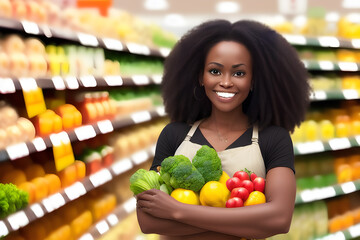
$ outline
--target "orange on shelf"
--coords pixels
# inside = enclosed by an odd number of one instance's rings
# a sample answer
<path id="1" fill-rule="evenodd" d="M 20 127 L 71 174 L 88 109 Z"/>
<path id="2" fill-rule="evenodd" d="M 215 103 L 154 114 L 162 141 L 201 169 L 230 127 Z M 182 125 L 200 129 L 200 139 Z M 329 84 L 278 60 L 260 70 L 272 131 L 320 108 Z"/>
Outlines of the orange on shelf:
<path id="1" fill-rule="evenodd" d="M 77 7 L 80 8 L 97 8 L 99 9 L 99 13 L 104 16 L 107 16 L 108 8 L 111 7 L 112 3 L 112 0 L 77 0 Z"/>
<path id="2" fill-rule="evenodd" d="M 344 183 L 352 180 L 352 169 L 350 165 L 348 164 L 340 164 L 336 169 L 336 174 L 338 183 Z"/>
<path id="3" fill-rule="evenodd" d="M 18 188 L 23 190 L 27 192 L 29 196 L 29 204 L 32 204 L 36 202 L 36 187 L 34 183 L 27 181 L 22 183 L 18 186 Z"/>
<path id="4" fill-rule="evenodd" d="M 353 210 L 352 209 L 352 213 L 354 218 L 354 224 L 356 224 L 360 223 L 360 207 L 357 208 Z"/>
<path id="5" fill-rule="evenodd" d="M 328 228 L 330 233 L 334 233 L 343 229 L 343 222 L 340 216 L 336 216 L 334 217 L 330 219 L 329 218 L 328 224 Z"/>
<path id="6" fill-rule="evenodd" d="M 39 164 L 37 164 L 33 163 L 26 167 L 24 171 L 27 178 L 29 180 L 33 179 L 37 177 L 43 177 L 45 174 L 45 172 L 42 166 Z"/>
<path id="7" fill-rule="evenodd" d="M 335 137 L 335 127 L 330 120 L 323 120 L 319 123 L 320 131 L 320 139 L 324 141 L 329 140 Z"/>
<path id="8" fill-rule="evenodd" d="M 350 211 L 347 212 L 342 215 L 341 214 L 341 218 L 343 229 L 348 228 L 353 225 L 354 225 L 354 217 Z"/>
<path id="9" fill-rule="evenodd" d="M 44 136 L 48 135 L 52 133 L 57 133 L 62 131 L 62 121 L 61 117 L 51 110 L 46 110 L 45 112 L 38 115 L 33 119 L 33 123 L 35 127 L 37 135 L 40 136 Z"/>
<path id="10" fill-rule="evenodd" d="M 356 154 L 354 155 L 352 155 L 349 160 L 349 163 L 352 169 L 352 180 L 355 180 L 360 179 L 360 155 Z"/>
<path id="11" fill-rule="evenodd" d="M 77 179 L 77 170 L 75 164 L 71 164 L 73 165 L 70 165 L 64 169 L 58 172 L 57 175 L 59 176 L 61 183 L 62 188 L 68 187 L 69 186 L 73 184 Z"/>
<path id="12" fill-rule="evenodd" d="M 22 183 L 27 181 L 25 173 L 22 170 L 18 169 L 14 169 L 5 173 L 1 176 L 1 182 L 4 183 L 12 183 L 18 186 Z"/>
<path id="13" fill-rule="evenodd" d="M 77 238 L 79 237 L 89 229 L 92 224 L 93 220 L 91 212 L 88 210 L 86 210 L 81 213 L 81 214 L 77 216 L 71 221 L 70 226 L 72 232 L 72 236 L 75 238 Z"/>
<path id="14" fill-rule="evenodd" d="M 55 174 L 47 174 L 43 177 L 49 182 L 49 190 L 48 188 L 49 193 L 48 194 L 50 195 L 58 192 L 61 188 L 61 182 L 59 177 Z"/>
<path id="15" fill-rule="evenodd" d="M 39 201 L 48 196 L 49 190 L 49 183 L 46 178 L 42 177 L 38 177 L 31 180 L 31 181 L 35 186 L 36 189 L 35 194 L 35 200 L 38 201 Z"/>
<path id="16" fill-rule="evenodd" d="M 304 129 L 305 141 L 314 141 L 319 139 L 319 130 L 318 123 L 316 121 L 312 120 L 308 120 L 302 124 L 304 124 Z"/>
<path id="17" fill-rule="evenodd" d="M 70 226 L 68 225 L 64 225 L 60 227 L 51 232 L 44 240 L 57 240 L 72 239 L 71 230 Z"/>
<path id="18" fill-rule="evenodd" d="M 351 129 L 351 125 L 350 118 L 348 115 L 339 115 L 335 117 L 335 136 L 339 138 L 343 137 L 347 137 L 351 135 L 352 135 Z"/>
<path id="19" fill-rule="evenodd" d="M 22 236 L 24 236 L 25 239 L 30 240 L 45 239 L 45 238 L 47 235 L 47 229 L 42 225 L 40 221 L 34 221 L 22 228 L 20 228 L 20 232 Z"/>
<path id="20" fill-rule="evenodd" d="M 62 122 L 64 130 L 66 130 L 74 128 L 78 126 L 81 126 L 82 122 L 82 116 L 80 112 L 74 106 L 70 104 L 65 104 L 60 106 L 54 111 L 62 118 Z"/>
<path id="21" fill-rule="evenodd" d="M 83 161 L 77 160 L 75 160 L 74 164 L 75 164 L 77 175 L 77 180 L 79 180 L 83 179 L 86 175 L 86 165 Z"/>

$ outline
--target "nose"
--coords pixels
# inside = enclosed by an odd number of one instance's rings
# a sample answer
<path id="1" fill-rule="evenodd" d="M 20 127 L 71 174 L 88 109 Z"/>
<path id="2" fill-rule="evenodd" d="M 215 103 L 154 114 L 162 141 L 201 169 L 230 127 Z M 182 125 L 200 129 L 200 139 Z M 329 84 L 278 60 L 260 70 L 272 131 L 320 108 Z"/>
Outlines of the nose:
<path id="1" fill-rule="evenodd" d="M 233 86 L 233 83 L 231 79 L 231 76 L 226 75 L 221 79 L 220 83 L 220 87 L 221 86 L 225 88 L 229 88 Z"/>

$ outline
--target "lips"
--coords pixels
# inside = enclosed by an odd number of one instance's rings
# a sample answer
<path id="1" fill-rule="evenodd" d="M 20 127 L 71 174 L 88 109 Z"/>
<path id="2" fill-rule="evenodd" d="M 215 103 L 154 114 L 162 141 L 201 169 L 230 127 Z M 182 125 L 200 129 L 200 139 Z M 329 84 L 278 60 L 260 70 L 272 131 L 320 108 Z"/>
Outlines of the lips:
<path id="1" fill-rule="evenodd" d="M 224 92 L 215 91 L 218 96 L 222 98 L 226 98 L 228 99 L 234 97 L 236 93 Z"/>

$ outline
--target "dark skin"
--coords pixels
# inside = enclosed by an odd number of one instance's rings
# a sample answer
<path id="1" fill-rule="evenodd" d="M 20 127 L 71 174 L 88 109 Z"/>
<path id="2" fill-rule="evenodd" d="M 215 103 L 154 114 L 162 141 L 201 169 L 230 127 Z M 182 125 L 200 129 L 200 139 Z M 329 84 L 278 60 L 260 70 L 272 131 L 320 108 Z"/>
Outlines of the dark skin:
<path id="1" fill-rule="evenodd" d="M 184 204 L 159 190 L 152 189 L 137 195 L 137 210 L 139 225 L 144 233 L 155 233 L 163 235 L 161 239 L 173 240 L 178 239 L 186 240 L 193 239 L 224 239 L 255 238 L 260 239 L 287 232 L 289 230 L 293 212 L 296 193 L 296 185 L 294 172 L 290 168 L 282 167 L 276 167 L 268 171 L 266 177 L 266 187 L 265 191 L 266 203 L 238 208 L 221 208 Z M 212 103 L 212 114 L 200 124 L 200 130 L 204 136 L 218 152 L 223 150 L 236 139 L 243 134 L 248 124 L 247 116 L 242 111 L 242 103 L 248 95 L 252 84 L 252 63 L 250 53 L 243 45 L 232 41 L 222 41 L 211 48 L 206 58 L 203 70 L 204 74 L 199 83 L 204 86 L 206 94 Z M 226 136 L 228 142 L 221 141 L 220 136 Z"/>

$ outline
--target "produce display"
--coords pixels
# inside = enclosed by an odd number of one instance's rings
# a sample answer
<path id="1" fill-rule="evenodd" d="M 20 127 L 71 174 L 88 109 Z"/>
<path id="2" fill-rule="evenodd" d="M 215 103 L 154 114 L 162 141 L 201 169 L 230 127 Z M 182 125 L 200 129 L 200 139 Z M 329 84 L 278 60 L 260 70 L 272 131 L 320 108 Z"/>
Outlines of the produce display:
<path id="1" fill-rule="evenodd" d="M 15 185 L 10 183 L 6 184 L 4 184 L 0 183 L 0 219 L 9 215 L 12 213 L 16 212 L 16 211 L 25 207 L 28 205 L 28 195 L 25 191 L 18 189 Z"/>

